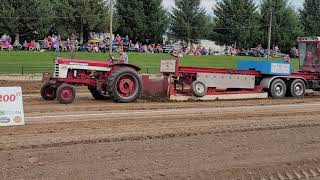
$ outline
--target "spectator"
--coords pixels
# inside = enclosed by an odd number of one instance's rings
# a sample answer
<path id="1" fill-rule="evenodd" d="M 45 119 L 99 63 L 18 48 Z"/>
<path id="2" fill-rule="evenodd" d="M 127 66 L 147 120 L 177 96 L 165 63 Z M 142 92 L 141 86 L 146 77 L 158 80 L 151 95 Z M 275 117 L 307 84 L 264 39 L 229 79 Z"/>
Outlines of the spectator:
<path id="1" fill-rule="evenodd" d="M 12 50 L 13 48 L 13 46 L 11 44 L 11 37 L 9 35 L 5 34 L 3 34 L 0 39 L 0 44 L 1 50 L 7 49 L 8 50 Z"/>
<path id="2" fill-rule="evenodd" d="M 109 49 L 110 49 L 111 44 L 112 42 L 110 38 L 107 38 L 105 42 L 106 42 L 106 48 Z"/>
<path id="3" fill-rule="evenodd" d="M 60 46 L 62 51 L 68 51 L 68 49 L 67 42 L 60 41 Z"/>
<path id="4" fill-rule="evenodd" d="M 99 53 L 100 52 L 99 49 L 98 44 L 97 46 L 96 44 L 92 46 L 91 52 L 95 53 Z"/>
<path id="5" fill-rule="evenodd" d="M 49 50 L 50 48 L 49 42 L 47 37 L 45 37 L 42 44 L 42 49 L 44 49 Z"/>
<path id="6" fill-rule="evenodd" d="M 106 44 L 105 42 L 101 42 L 99 45 L 99 51 L 105 53 L 107 49 Z"/>
<path id="7" fill-rule="evenodd" d="M 148 45 L 147 47 L 147 51 L 151 53 L 155 52 L 154 51 L 153 47 L 151 46 L 153 45 Z"/>
<path id="8" fill-rule="evenodd" d="M 24 41 L 23 46 L 24 50 L 28 50 L 28 45 L 27 41 Z"/>
<path id="9" fill-rule="evenodd" d="M 204 47 L 201 49 L 201 54 L 204 55 L 208 55 L 208 49 Z"/>
<path id="10" fill-rule="evenodd" d="M 122 38 L 118 46 L 123 47 L 124 46 L 124 42 Z"/>
<path id="11" fill-rule="evenodd" d="M 163 49 L 162 49 L 160 44 L 157 44 L 156 49 L 155 47 L 155 52 L 158 53 L 163 53 Z"/>
<path id="12" fill-rule="evenodd" d="M 179 58 L 183 58 L 183 50 L 182 49 L 180 50 L 175 51 L 177 50 L 173 50 L 172 55 L 175 57 Z"/>
<path id="13" fill-rule="evenodd" d="M 1 37 L 0 42 L 5 42 L 6 40 L 6 33 L 4 33 Z"/>
<path id="14" fill-rule="evenodd" d="M 7 37 L 6 41 L 10 43 L 11 44 L 12 39 L 11 38 L 8 34 Z"/>
<path id="15" fill-rule="evenodd" d="M 127 34 L 123 41 L 124 46 L 128 47 L 129 45 L 130 39 L 129 41 L 129 36 Z"/>
<path id="16" fill-rule="evenodd" d="M 137 41 L 133 48 L 136 52 L 139 52 L 140 51 L 139 44 Z"/>
<path id="17" fill-rule="evenodd" d="M 70 37 L 69 37 L 71 41 L 77 41 L 78 38 L 73 32 Z"/>
<path id="18" fill-rule="evenodd" d="M 200 52 L 198 47 L 195 51 L 194 55 L 197 56 L 202 56 L 201 52 Z"/>
<path id="19" fill-rule="evenodd" d="M 92 44 L 91 45 L 88 41 L 86 44 L 85 42 L 84 49 L 85 50 L 89 52 L 91 52 L 93 47 Z"/>
<path id="20" fill-rule="evenodd" d="M 54 49 L 54 45 L 52 41 L 52 37 L 50 36 L 48 36 L 48 38 L 49 50 Z"/>
<path id="21" fill-rule="evenodd" d="M 121 37 L 118 33 L 115 39 L 115 45 L 118 46 L 120 45 L 121 41 Z"/>
<path id="22" fill-rule="evenodd" d="M 28 42 L 28 47 L 29 51 L 34 51 L 36 47 L 36 43 L 35 40 L 32 40 L 29 44 Z"/>
<path id="23" fill-rule="evenodd" d="M 144 48 L 141 42 L 139 45 L 139 52 L 143 53 L 144 52 Z"/>
<path id="24" fill-rule="evenodd" d="M 39 42 L 35 42 L 35 49 L 36 51 L 40 51 L 41 50 L 40 43 Z"/>
<path id="25" fill-rule="evenodd" d="M 148 53 L 149 52 L 146 44 L 144 45 L 143 46 L 143 52 Z"/>
<path id="26" fill-rule="evenodd" d="M 284 62 L 289 63 L 291 62 L 291 59 L 289 55 L 285 55 L 284 58 Z"/>
<path id="27" fill-rule="evenodd" d="M 10 43 L 9 41 L 4 41 L 6 42 L 1 42 L 0 47 L 1 45 L 1 50 L 7 49 L 8 50 L 12 50 L 13 48 L 13 47 Z"/>
<path id="28" fill-rule="evenodd" d="M 128 44 L 129 48 L 130 48 L 134 47 L 133 46 L 132 40 L 129 40 L 129 46 Z"/>
<path id="29" fill-rule="evenodd" d="M 69 38 L 68 36 L 68 46 L 69 46 L 68 48 L 69 50 L 75 52 L 73 51 L 78 51 L 79 47 L 78 48 L 79 41 L 78 43 L 78 38 L 73 32 Z"/>
<path id="30" fill-rule="evenodd" d="M 60 47 L 58 37 L 55 35 L 53 35 L 51 39 L 53 46 L 53 50 L 54 48 L 56 52 L 59 52 L 60 51 Z"/>
<path id="31" fill-rule="evenodd" d="M 194 56 L 195 54 L 195 50 L 193 46 L 191 46 L 189 51 L 186 53 L 190 56 Z"/>
<path id="32" fill-rule="evenodd" d="M 23 49 L 22 48 L 22 46 L 19 41 L 19 37 L 18 39 L 17 37 L 13 45 L 14 49 L 19 50 Z"/>

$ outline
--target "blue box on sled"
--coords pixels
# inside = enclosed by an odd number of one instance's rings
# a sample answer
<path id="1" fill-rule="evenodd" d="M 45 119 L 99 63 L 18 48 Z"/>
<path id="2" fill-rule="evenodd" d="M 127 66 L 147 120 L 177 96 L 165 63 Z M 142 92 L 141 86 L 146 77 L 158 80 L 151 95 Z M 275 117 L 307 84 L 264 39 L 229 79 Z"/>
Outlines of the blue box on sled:
<path id="1" fill-rule="evenodd" d="M 237 69 L 240 70 L 254 70 L 259 71 L 263 74 L 270 75 L 291 75 L 291 64 L 289 63 L 284 62 L 268 61 L 259 61 L 253 60 L 255 61 L 249 60 L 239 60 L 237 63 Z"/>

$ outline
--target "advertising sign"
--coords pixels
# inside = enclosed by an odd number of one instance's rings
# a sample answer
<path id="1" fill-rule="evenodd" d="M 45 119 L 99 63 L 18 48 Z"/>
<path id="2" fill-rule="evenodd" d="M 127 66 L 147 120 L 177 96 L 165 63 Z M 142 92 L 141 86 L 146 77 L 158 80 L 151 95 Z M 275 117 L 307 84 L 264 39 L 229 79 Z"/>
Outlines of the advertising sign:
<path id="1" fill-rule="evenodd" d="M 278 63 L 272 63 L 271 66 L 271 73 L 287 74 L 290 74 L 291 68 L 290 64 Z"/>
<path id="2" fill-rule="evenodd" d="M 161 60 L 160 72 L 163 73 L 174 73 L 176 70 L 176 60 Z"/>
<path id="3" fill-rule="evenodd" d="M 0 87 L 0 126 L 6 126 L 23 125 L 25 124 L 24 117 L 22 93 L 21 87 Z"/>

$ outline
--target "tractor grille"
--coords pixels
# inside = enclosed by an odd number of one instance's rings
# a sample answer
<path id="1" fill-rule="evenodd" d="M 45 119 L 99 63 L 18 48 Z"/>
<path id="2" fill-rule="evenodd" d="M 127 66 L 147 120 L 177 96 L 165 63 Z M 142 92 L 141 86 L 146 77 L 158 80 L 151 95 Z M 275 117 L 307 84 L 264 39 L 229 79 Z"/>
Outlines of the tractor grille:
<path id="1" fill-rule="evenodd" d="M 54 76 L 55 78 L 59 78 L 59 64 L 56 63 L 55 66 L 54 72 Z"/>

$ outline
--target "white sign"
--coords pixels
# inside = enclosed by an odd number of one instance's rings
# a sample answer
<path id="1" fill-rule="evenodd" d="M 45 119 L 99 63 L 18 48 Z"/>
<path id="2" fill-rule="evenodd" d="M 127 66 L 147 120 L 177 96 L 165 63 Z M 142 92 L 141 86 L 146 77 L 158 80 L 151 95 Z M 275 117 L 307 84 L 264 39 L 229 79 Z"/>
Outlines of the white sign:
<path id="1" fill-rule="evenodd" d="M 271 66 L 271 73 L 286 74 L 290 74 L 290 66 L 291 68 L 290 64 L 276 63 L 272 63 Z"/>
<path id="2" fill-rule="evenodd" d="M 21 87 L 0 87 L 0 126 L 6 126 L 23 125 L 25 124 L 24 117 L 22 93 Z"/>
<path id="3" fill-rule="evenodd" d="M 176 70 L 176 60 L 161 60 L 160 72 L 163 73 L 174 73 Z"/>

